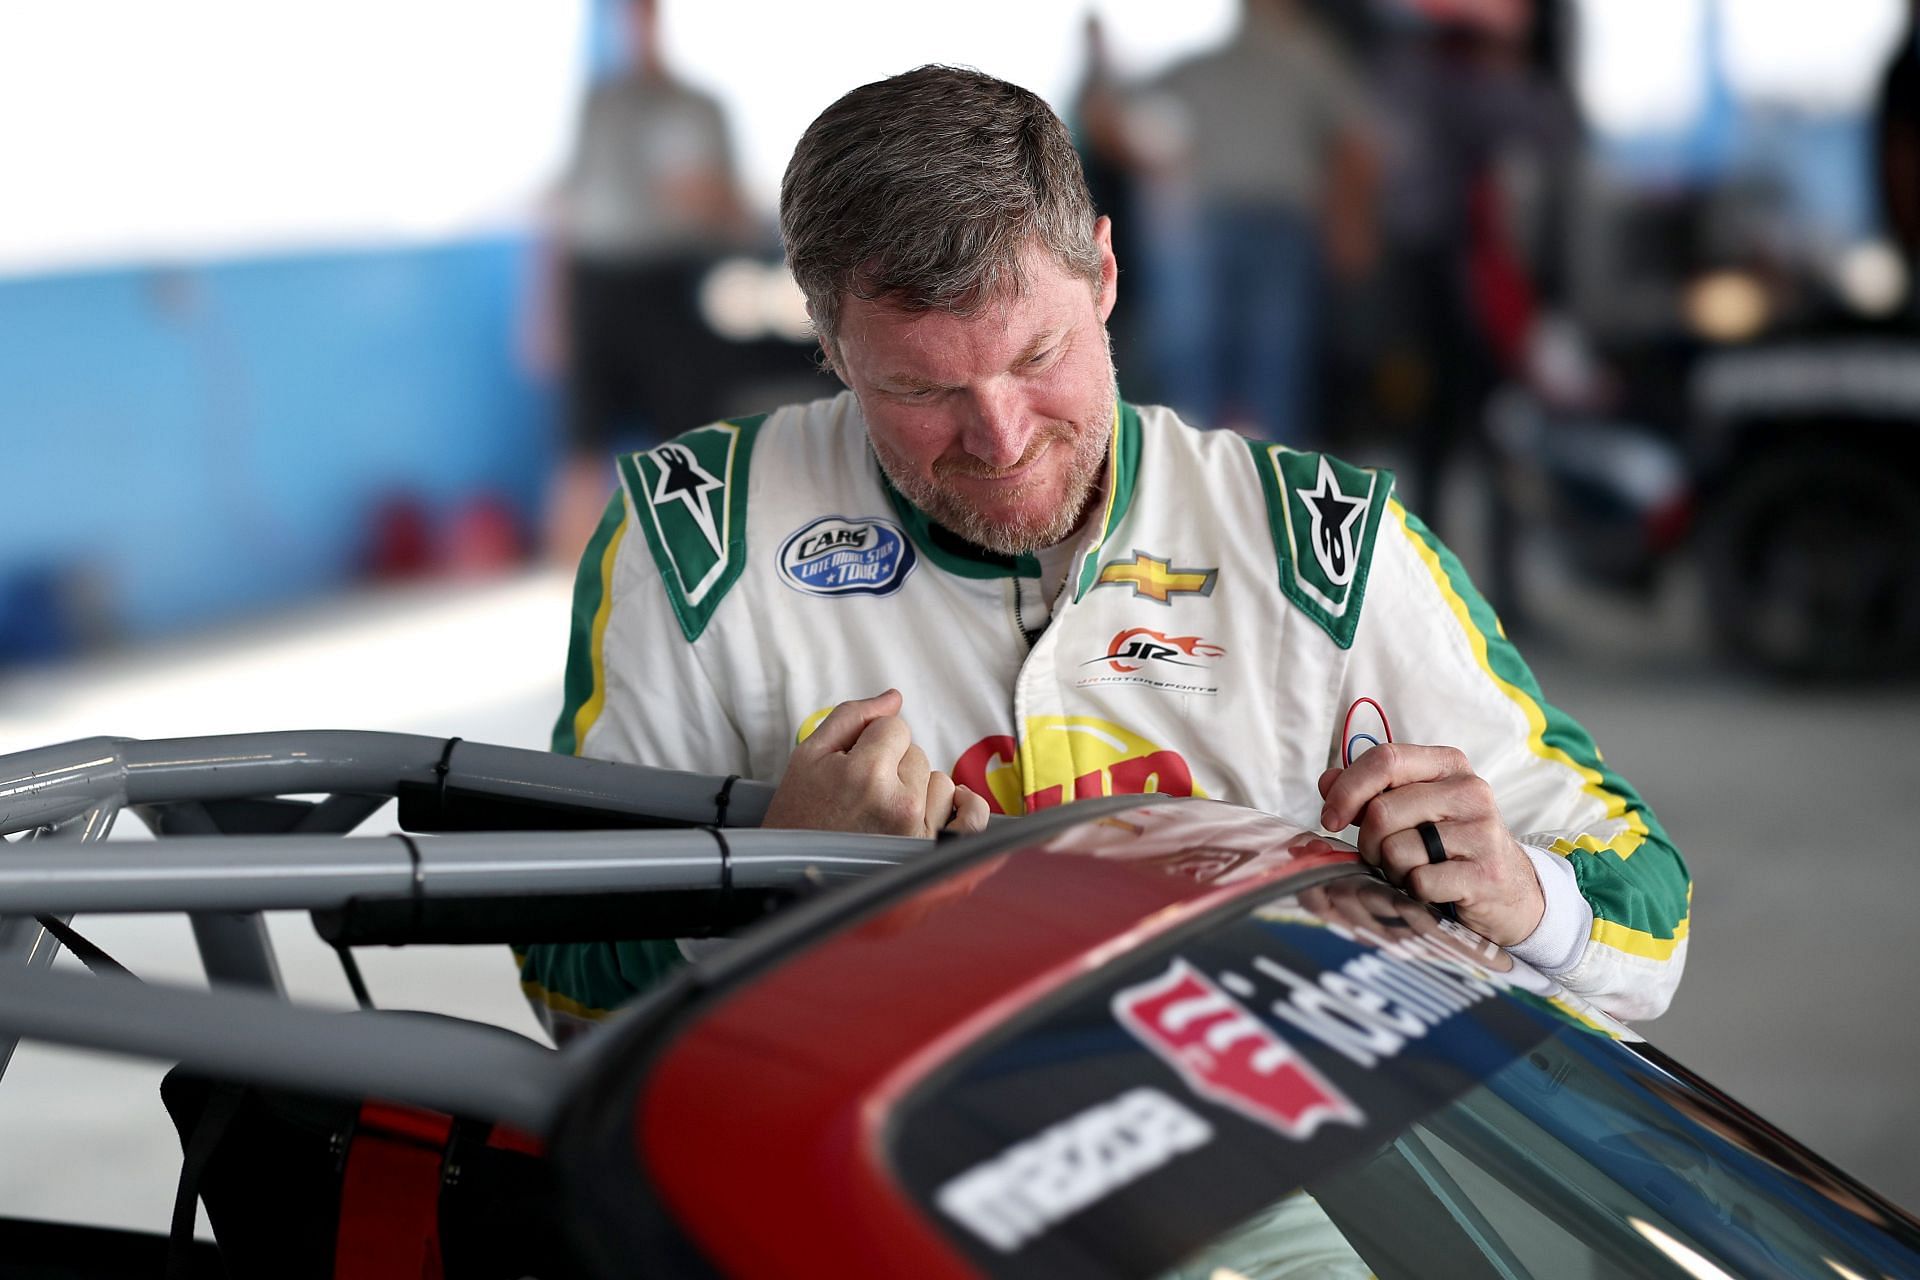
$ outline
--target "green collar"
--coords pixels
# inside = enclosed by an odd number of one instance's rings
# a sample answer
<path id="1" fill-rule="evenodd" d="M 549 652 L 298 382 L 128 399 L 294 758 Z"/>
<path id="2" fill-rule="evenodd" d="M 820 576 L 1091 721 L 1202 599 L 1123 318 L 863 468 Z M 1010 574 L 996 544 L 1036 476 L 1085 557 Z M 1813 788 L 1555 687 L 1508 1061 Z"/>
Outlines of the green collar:
<path id="1" fill-rule="evenodd" d="M 1073 599 L 1077 602 L 1093 584 L 1105 545 L 1129 510 L 1137 482 L 1142 450 L 1142 430 L 1138 412 L 1131 404 L 1117 400 L 1114 434 L 1109 453 L 1109 465 L 1106 489 L 1107 501 L 1101 520 L 1099 535 L 1084 554 L 1078 567 L 1069 574 L 1074 584 Z"/>
<path id="2" fill-rule="evenodd" d="M 1038 559 L 1033 555 L 1004 556 L 971 544 L 934 522 L 892 485 L 882 470 L 880 478 L 890 504 L 918 550 L 942 570 L 961 577 L 979 579 L 1018 577 L 1035 578 L 1041 574 Z M 1105 487 L 1106 499 L 1098 540 L 1088 551 L 1074 575 L 1076 600 L 1085 592 L 1098 568 L 1099 552 L 1130 506 L 1137 478 L 1141 448 L 1141 425 L 1136 408 L 1116 399 L 1115 421 L 1108 454 L 1108 473 Z"/>

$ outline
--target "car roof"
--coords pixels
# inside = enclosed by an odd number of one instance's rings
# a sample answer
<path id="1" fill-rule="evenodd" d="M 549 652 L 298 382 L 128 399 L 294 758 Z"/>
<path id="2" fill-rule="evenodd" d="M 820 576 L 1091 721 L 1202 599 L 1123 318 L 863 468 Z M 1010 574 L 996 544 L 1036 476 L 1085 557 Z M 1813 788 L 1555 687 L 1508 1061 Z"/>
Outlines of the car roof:
<path id="1" fill-rule="evenodd" d="M 839 1274 L 972 1274 L 950 1241 L 904 1191 L 885 1140 L 905 1101 L 949 1071 L 968 1050 L 1120 961 L 1268 899 L 1369 873 L 1352 847 L 1269 815 L 1209 801 L 1154 799 L 1030 817 L 994 838 L 945 850 L 925 866 L 892 872 L 817 920 L 804 921 L 713 975 L 699 973 L 640 1013 L 596 1082 L 585 1090 L 556 1147 L 609 1211 L 595 1215 L 596 1230 L 617 1232 L 627 1256 L 656 1256 L 666 1238 L 683 1254 L 689 1239 L 729 1274 L 781 1274 L 832 1266 Z M 1623 1035 L 1626 1029 L 1571 1001 L 1569 1013 Z M 750 1229 L 737 1212 L 742 1201 L 755 1205 Z"/>

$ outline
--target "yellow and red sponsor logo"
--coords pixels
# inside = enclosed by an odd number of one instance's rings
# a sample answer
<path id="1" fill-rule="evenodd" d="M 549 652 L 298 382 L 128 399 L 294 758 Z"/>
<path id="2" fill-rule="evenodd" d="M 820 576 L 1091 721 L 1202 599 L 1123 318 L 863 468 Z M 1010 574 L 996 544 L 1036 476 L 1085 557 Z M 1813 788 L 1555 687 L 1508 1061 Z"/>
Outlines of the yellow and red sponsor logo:
<path id="1" fill-rule="evenodd" d="M 987 736 L 962 753 L 952 772 L 954 779 L 987 799 L 990 810 L 999 813 L 1033 812 L 1073 800 L 1115 795 L 1150 794 L 1204 796 L 1185 757 L 1108 720 L 1083 716 L 1030 717 L 1026 723 L 1024 744 L 1005 734 Z"/>
<path id="2" fill-rule="evenodd" d="M 993 734 L 979 740 L 961 754 L 950 773 L 954 780 L 984 797 L 992 813 L 1018 814 L 1056 806 L 1070 800 L 1117 795 L 1152 794 L 1205 797 L 1184 757 L 1108 720 L 1088 716 L 1029 717 L 1025 725 L 1025 745 L 1012 734 Z M 796 743 L 807 740 L 832 709 L 829 705 L 806 717 L 796 735 Z"/>

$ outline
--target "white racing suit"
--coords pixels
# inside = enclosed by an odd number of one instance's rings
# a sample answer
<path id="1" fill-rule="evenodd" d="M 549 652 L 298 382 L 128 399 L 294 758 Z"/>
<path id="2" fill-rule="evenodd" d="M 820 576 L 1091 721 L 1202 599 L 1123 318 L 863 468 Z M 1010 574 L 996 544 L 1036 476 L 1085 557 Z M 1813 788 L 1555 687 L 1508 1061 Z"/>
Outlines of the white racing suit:
<path id="1" fill-rule="evenodd" d="M 622 483 L 580 566 L 557 751 L 777 781 L 795 744 L 835 703 L 899 688 L 904 718 L 930 759 L 1008 814 L 1091 796 L 1155 792 L 1225 799 L 1318 827 L 1318 774 L 1340 761 L 1345 718 L 1356 698 L 1376 698 L 1400 742 L 1456 745 L 1491 785 L 1507 824 L 1531 850 L 1550 904 L 1545 922 L 1516 952 L 1620 1018 L 1650 1018 L 1665 1009 L 1685 963 L 1690 889 L 1686 867 L 1646 805 L 1603 761 L 1586 731 L 1544 701 L 1534 679 L 1451 553 L 1391 496 L 1392 475 L 1184 424 L 1166 408 L 1117 406 L 1103 505 L 1078 536 L 1059 596 L 1048 599 L 1037 560 L 988 556 L 935 526 L 882 479 L 853 395 L 704 427 L 621 461 Z M 521 952 L 523 986 L 551 1025 L 598 1016 L 649 982 L 660 965 L 658 944 L 536 946 Z"/>

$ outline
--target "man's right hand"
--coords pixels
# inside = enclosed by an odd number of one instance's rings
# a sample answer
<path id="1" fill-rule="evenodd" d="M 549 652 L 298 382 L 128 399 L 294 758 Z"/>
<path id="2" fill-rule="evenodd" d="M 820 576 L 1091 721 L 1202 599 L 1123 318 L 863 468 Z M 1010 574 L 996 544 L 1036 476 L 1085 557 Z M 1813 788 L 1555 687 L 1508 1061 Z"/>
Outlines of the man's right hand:
<path id="1" fill-rule="evenodd" d="M 761 825 L 770 828 L 797 828 L 932 837 L 949 828 L 958 832 L 984 831 L 988 810 L 985 800 L 932 766 L 899 716 L 903 695 L 891 688 L 876 697 L 840 703 L 795 750 Z"/>

